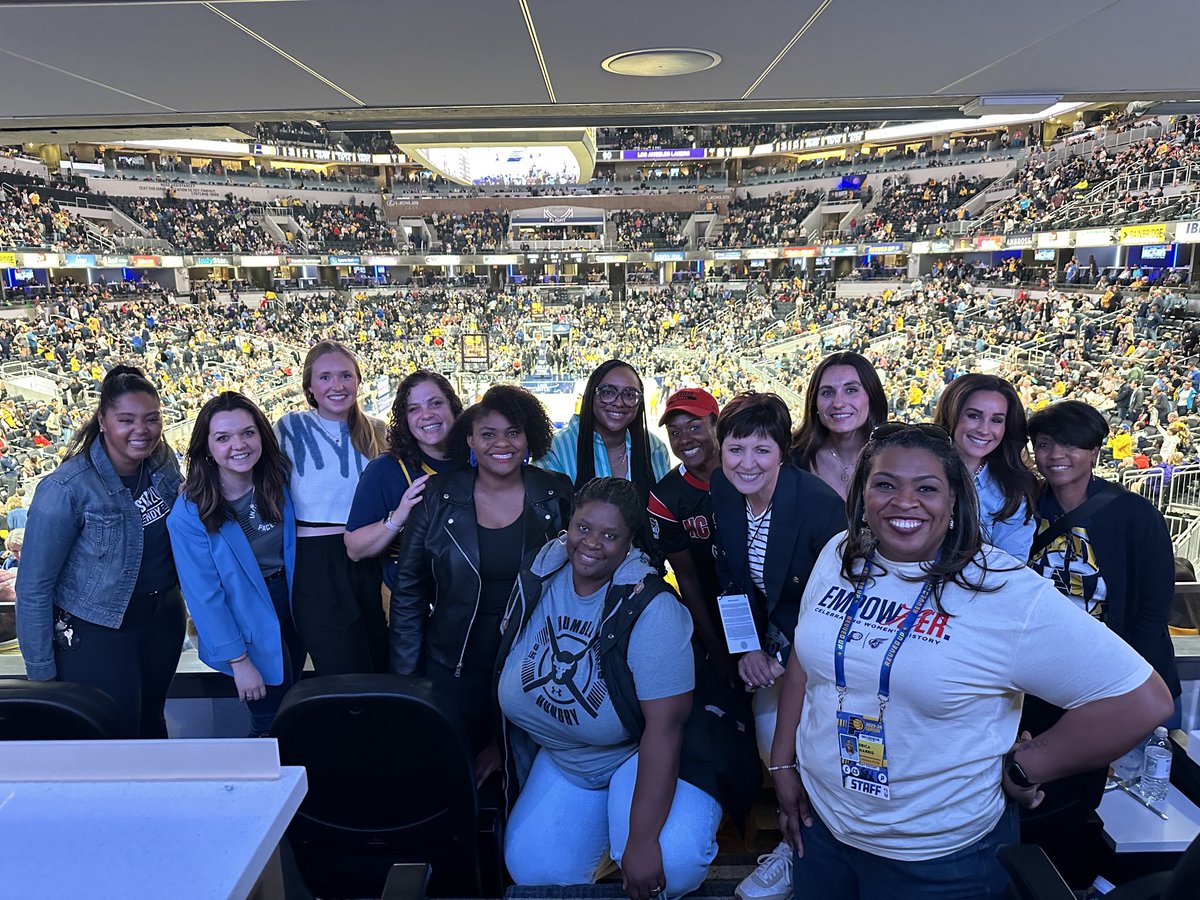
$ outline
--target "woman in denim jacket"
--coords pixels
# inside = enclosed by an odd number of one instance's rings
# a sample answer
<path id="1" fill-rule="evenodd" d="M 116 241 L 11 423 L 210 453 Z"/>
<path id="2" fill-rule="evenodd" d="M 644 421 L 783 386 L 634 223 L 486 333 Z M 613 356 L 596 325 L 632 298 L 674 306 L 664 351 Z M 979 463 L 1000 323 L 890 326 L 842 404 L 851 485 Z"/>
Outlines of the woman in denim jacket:
<path id="1" fill-rule="evenodd" d="M 117 365 L 103 378 L 98 410 L 73 438 L 64 462 L 38 485 L 29 513 L 17 600 L 17 632 L 29 679 L 83 683 L 99 688 L 114 698 L 121 716 L 121 737 L 167 738 L 164 716 L 165 701 L 181 652 L 186 616 L 165 523 L 177 495 L 181 476 L 173 453 L 163 439 L 161 405 L 157 390 L 136 367 Z"/>
<path id="2" fill-rule="evenodd" d="M 984 542 L 1007 552 L 1023 564 L 1027 563 L 1036 527 L 1036 480 L 1029 462 L 1025 410 L 1016 389 L 1005 379 L 990 374 L 970 373 L 955 378 L 944 388 L 934 413 L 933 422 L 949 431 L 964 463 L 972 474 L 979 502 L 981 534 Z"/>

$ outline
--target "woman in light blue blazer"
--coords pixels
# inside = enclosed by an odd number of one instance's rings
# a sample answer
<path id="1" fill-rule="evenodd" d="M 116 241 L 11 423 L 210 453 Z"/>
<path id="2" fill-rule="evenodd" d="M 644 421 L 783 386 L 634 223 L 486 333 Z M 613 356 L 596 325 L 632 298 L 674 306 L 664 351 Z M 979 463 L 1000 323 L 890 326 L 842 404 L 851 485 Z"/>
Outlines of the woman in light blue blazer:
<path id="1" fill-rule="evenodd" d="M 181 587 L 199 638 L 199 656 L 208 666 L 233 676 L 239 697 L 249 705 L 253 737 L 267 734 L 284 694 L 301 675 L 305 653 L 292 619 L 291 594 L 296 552 L 296 525 L 288 484 L 289 465 L 265 416 L 253 402 L 237 392 L 224 392 L 206 403 L 199 414 L 189 443 L 184 494 L 168 521 Z"/>

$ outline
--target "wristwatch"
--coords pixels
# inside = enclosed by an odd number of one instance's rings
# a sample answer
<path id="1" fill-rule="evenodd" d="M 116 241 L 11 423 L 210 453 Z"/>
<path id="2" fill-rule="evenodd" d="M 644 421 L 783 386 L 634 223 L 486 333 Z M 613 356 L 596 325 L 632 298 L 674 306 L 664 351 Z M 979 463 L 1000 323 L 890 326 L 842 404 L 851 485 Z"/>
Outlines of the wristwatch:
<path id="1" fill-rule="evenodd" d="M 1003 771 L 1014 784 L 1024 789 L 1033 788 L 1036 784 L 1030 780 L 1021 766 L 1015 759 L 1015 748 L 1009 750 L 1003 758 Z"/>

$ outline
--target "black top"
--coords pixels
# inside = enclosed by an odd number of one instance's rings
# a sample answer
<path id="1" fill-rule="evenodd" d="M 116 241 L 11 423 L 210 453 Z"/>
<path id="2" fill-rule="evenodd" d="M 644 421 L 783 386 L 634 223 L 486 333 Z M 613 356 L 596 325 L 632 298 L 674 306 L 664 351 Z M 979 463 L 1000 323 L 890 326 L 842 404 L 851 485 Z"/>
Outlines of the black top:
<path id="1" fill-rule="evenodd" d="M 716 621 L 720 621 L 716 608 L 718 589 L 715 561 L 715 532 L 713 524 L 713 506 L 708 482 L 703 482 L 681 465 L 670 471 L 656 484 L 649 497 L 650 526 L 662 555 L 666 557 L 679 552 L 690 552 L 696 568 L 700 584 L 705 590 L 705 598 Z"/>
<path id="2" fill-rule="evenodd" d="M 478 529 L 474 506 L 474 469 L 458 469 L 434 476 L 428 483 L 421 502 L 414 507 L 404 530 L 401 553 L 392 590 L 390 630 L 392 670 L 398 674 L 419 674 L 422 656 L 453 670 L 469 648 L 477 624 L 473 619 L 476 597 L 482 595 L 482 537 L 493 538 L 496 532 Z M 526 552 L 539 548 L 565 528 L 569 519 L 572 488 L 564 475 L 525 465 L 523 472 L 525 491 L 524 512 L 520 519 L 521 551 L 513 553 L 513 572 Z"/>
<path id="3" fill-rule="evenodd" d="M 1102 621 L 1153 666 L 1176 698 L 1181 692 L 1168 625 L 1174 594 L 1174 554 L 1169 532 L 1162 514 L 1146 499 L 1104 479 L 1093 478 L 1088 487 L 1088 498 L 1102 492 L 1112 492 L 1115 498 L 1096 515 L 1074 525 L 1028 564 L 1031 568 L 1054 582 L 1059 591 L 1081 605 Z M 1038 508 L 1038 535 L 1063 513 L 1051 486 L 1045 486 Z"/>
<path id="4" fill-rule="evenodd" d="M 282 523 L 274 523 L 266 521 L 259 516 L 256 501 L 255 490 L 251 489 L 237 499 L 227 502 L 232 518 L 238 523 L 246 537 L 262 573 L 266 577 L 279 571 L 284 565 L 283 531 Z"/>
<path id="5" fill-rule="evenodd" d="M 169 589 L 178 582 L 166 522 L 170 506 L 151 482 L 149 469 L 144 463 L 137 473 L 129 476 L 120 476 L 122 482 L 129 491 L 142 517 L 144 545 L 134 594 L 148 594 Z"/>
<path id="6" fill-rule="evenodd" d="M 525 511 L 512 524 L 494 530 L 478 524 L 480 586 L 479 605 L 475 624 L 471 629 L 464 667 L 492 669 L 500 638 L 499 624 L 512 591 L 525 550 L 523 544 Z"/>

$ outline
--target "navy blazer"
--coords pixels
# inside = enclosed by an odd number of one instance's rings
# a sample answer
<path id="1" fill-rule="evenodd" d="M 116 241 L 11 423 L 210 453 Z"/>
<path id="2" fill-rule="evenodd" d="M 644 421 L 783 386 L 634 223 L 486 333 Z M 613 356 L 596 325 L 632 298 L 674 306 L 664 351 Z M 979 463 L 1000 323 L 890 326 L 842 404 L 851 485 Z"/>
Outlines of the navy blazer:
<path id="1" fill-rule="evenodd" d="M 206 531 L 194 502 L 181 496 L 167 520 L 181 589 L 199 637 L 199 658 L 211 668 L 232 675 L 229 661 L 247 653 L 266 684 L 281 685 L 283 678 L 283 650 L 279 623 L 267 585 L 245 534 L 237 522 L 227 518 L 215 534 Z M 290 599 L 296 554 L 296 523 L 290 492 L 284 491 L 284 565 Z"/>
<path id="2" fill-rule="evenodd" d="M 836 492 L 817 477 L 790 464 L 781 466 L 773 498 L 764 569 L 766 610 L 756 610 L 760 641 L 766 646 L 764 623 L 768 620 L 778 628 L 790 646 L 796 626 L 802 596 L 815 561 L 828 540 L 846 529 L 845 503 Z M 759 593 L 751 578 L 747 553 L 748 528 L 745 499 L 718 468 L 710 482 L 718 554 L 716 562 L 721 592 L 748 594 L 753 604 Z"/>

